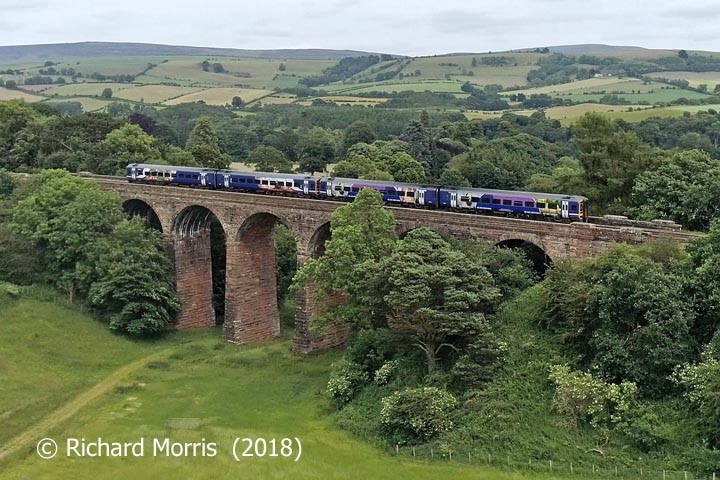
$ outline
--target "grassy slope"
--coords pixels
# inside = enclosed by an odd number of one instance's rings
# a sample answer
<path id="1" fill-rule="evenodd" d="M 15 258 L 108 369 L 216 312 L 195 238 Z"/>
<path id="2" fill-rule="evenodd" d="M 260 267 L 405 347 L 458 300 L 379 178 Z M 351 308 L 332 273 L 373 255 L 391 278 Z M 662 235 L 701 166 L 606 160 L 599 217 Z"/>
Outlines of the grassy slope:
<path id="1" fill-rule="evenodd" d="M 77 312 L 39 301 L 23 300 L 0 304 L 0 369 L 4 373 L 0 398 L 2 430 L 1 449 L 9 437 L 22 433 L 62 405 L 88 404 L 68 420 L 43 429 L 41 436 L 51 436 L 62 442 L 67 437 L 103 438 L 108 441 L 135 441 L 141 437 L 170 438 L 174 441 L 199 441 L 218 442 L 217 458 L 137 458 L 125 459 L 87 458 L 40 460 L 29 445 L 0 462 L 0 479 L 31 478 L 69 478 L 78 479 L 117 478 L 225 478 L 231 471 L 247 478 L 391 478 L 406 479 L 463 478 L 508 479 L 525 477 L 483 468 L 416 462 L 390 456 L 344 433 L 331 422 L 322 393 L 330 363 L 338 354 L 301 358 L 290 355 L 288 341 L 256 346 L 235 346 L 219 341 L 217 331 L 182 332 L 156 344 L 135 343 L 108 333 L 104 326 Z M 297 462 L 279 458 L 249 458 L 237 464 L 229 453 L 234 437 L 299 437 L 303 446 L 303 457 Z M 199 418 L 199 426 L 188 429 L 176 428 L 171 418 Z M 153 362 L 137 361 L 151 355 L 158 357 Z M 98 395 L 93 395 L 92 386 L 100 384 Z"/>

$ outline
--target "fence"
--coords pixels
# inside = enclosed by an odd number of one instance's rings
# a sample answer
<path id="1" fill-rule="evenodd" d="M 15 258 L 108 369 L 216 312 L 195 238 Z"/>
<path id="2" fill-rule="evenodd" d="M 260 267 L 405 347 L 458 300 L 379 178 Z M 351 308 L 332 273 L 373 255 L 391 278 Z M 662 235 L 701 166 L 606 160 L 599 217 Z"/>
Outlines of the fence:
<path id="1" fill-rule="evenodd" d="M 461 451 L 427 446 L 407 447 L 397 446 L 391 449 L 391 453 L 398 456 L 410 457 L 429 462 L 447 462 L 466 465 L 489 466 L 500 469 L 523 472 L 533 472 L 561 477 L 591 477 L 599 479 L 609 479 L 686 480 L 696 480 L 705 479 L 720 480 L 715 473 L 702 475 L 689 471 L 669 470 L 653 468 L 645 468 L 641 465 L 631 467 L 616 465 L 610 465 L 606 462 L 596 464 L 590 463 L 558 462 L 556 461 L 530 458 L 521 460 L 508 455 L 486 454 L 481 454 L 475 451 Z"/>

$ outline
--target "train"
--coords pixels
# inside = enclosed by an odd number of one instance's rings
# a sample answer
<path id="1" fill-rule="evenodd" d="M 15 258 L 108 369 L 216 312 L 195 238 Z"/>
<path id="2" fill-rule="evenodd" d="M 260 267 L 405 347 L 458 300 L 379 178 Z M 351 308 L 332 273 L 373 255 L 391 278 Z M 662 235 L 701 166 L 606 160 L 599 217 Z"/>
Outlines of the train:
<path id="1" fill-rule="evenodd" d="M 139 183 L 276 195 L 326 200 L 352 201 L 361 189 L 368 188 L 378 191 L 387 205 L 444 210 L 457 212 L 490 214 L 530 219 L 570 222 L 587 222 L 589 218 L 589 201 L 585 196 L 424 184 L 335 177 L 321 177 L 299 174 L 238 171 L 234 170 L 133 163 L 126 166 L 126 179 L 132 183 Z"/>

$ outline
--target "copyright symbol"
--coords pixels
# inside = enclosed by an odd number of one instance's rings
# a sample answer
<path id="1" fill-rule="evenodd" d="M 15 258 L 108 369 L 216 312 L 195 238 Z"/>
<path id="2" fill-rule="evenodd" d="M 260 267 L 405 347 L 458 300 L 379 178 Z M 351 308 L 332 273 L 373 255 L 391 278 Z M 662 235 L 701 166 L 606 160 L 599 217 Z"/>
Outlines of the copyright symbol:
<path id="1" fill-rule="evenodd" d="M 54 457 L 58 452 L 58 448 L 57 444 L 53 439 L 49 438 L 45 438 L 40 440 L 37 444 L 36 449 L 38 455 L 43 459 L 50 459 Z"/>

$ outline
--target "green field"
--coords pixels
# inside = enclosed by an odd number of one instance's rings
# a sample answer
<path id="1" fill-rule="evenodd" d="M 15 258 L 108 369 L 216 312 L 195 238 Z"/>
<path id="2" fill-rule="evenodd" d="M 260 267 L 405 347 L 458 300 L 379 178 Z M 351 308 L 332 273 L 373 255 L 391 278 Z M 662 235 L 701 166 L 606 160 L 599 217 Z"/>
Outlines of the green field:
<path id="1" fill-rule="evenodd" d="M 60 86 L 54 86 L 43 92 L 48 95 L 69 96 L 100 96 L 105 88 L 111 88 L 114 94 L 125 89 L 132 89 L 135 85 L 124 83 L 100 83 L 83 82 L 79 83 Z"/>
<path id="2" fill-rule="evenodd" d="M 161 103 L 168 100 L 197 92 L 202 89 L 195 87 L 184 87 L 165 85 L 144 85 L 131 88 L 124 89 L 114 93 L 113 97 L 147 103 Z"/>
<path id="3" fill-rule="evenodd" d="M 672 80 L 687 80 L 691 86 L 696 87 L 701 84 L 705 84 L 708 88 L 708 91 L 712 92 L 716 85 L 720 84 L 720 72 L 682 72 L 684 71 L 674 72 L 669 71 L 667 72 L 654 72 L 646 74 L 649 77 L 660 77 Z"/>
<path id="4" fill-rule="evenodd" d="M 71 98 L 55 99 L 47 100 L 46 103 L 69 102 L 79 102 L 82 106 L 84 112 L 93 112 L 102 110 L 115 100 L 104 100 L 99 98 L 89 97 L 73 97 Z"/>
<path id="5" fill-rule="evenodd" d="M 486 479 L 519 479 L 528 477 L 481 467 L 397 458 L 349 435 L 334 425 L 323 392 L 330 362 L 338 358 L 337 353 L 301 358 L 289 354 L 290 342 L 284 341 L 257 346 L 235 346 L 219 340 L 219 330 L 183 332 L 157 343 L 134 342 L 109 334 L 105 326 L 76 311 L 33 300 L 16 300 L 0 304 L 0 371 L 4 372 L 0 390 L 0 458 L 11 444 L 20 447 L 0 461 L 0 479 L 39 478 L 65 478 L 80 479 L 119 478 L 155 479 L 162 478 L 224 478 L 239 475 L 243 478 L 311 479 L 326 478 L 358 479 L 377 478 L 418 479 L 467 478 Z M 137 441 L 141 438 L 169 438 L 174 442 L 216 442 L 216 457 L 151 457 L 152 440 L 147 440 L 144 458 L 68 458 L 60 455 L 52 460 L 40 460 L 32 446 L 42 437 L 56 438 L 62 446 L 67 438 L 103 439 L 107 441 Z M 272 438 L 299 437 L 303 454 L 297 462 L 281 457 L 248 457 L 237 463 L 230 454 L 233 441 L 237 437 Z"/>

